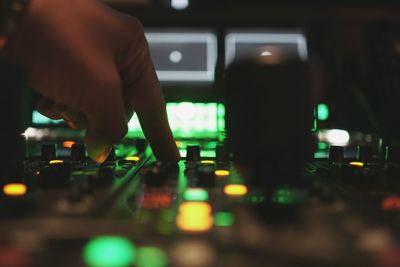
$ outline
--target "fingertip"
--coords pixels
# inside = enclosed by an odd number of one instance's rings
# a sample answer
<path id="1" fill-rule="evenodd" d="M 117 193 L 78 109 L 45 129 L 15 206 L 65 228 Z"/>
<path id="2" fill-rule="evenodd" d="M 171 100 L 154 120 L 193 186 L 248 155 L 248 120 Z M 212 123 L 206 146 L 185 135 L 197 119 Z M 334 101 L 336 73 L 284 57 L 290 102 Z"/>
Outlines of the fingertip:
<path id="1" fill-rule="evenodd" d="M 88 132 L 87 132 L 85 137 L 85 141 L 87 149 L 88 156 L 93 160 L 100 164 L 104 162 L 107 158 L 111 151 L 113 146 L 113 144 L 102 140 L 98 138 L 93 136 Z"/>

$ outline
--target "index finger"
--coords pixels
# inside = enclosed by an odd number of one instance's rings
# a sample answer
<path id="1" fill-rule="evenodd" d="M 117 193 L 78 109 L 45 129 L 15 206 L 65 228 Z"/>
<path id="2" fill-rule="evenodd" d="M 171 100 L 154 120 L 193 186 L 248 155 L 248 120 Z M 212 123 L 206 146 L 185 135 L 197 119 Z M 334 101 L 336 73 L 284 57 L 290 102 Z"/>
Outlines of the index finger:
<path id="1" fill-rule="evenodd" d="M 179 153 L 174 140 L 168 121 L 165 102 L 151 58 L 148 46 L 142 26 L 138 20 L 132 18 L 132 29 L 134 33 L 130 41 L 128 51 L 120 68 L 120 73 L 124 89 L 124 96 L 127 108 L 133 110 L 137 113 L 140 123 L 145 135 L 148 140 L 157 159 L 162 160 L 175 162 L 179 160 Z"/>

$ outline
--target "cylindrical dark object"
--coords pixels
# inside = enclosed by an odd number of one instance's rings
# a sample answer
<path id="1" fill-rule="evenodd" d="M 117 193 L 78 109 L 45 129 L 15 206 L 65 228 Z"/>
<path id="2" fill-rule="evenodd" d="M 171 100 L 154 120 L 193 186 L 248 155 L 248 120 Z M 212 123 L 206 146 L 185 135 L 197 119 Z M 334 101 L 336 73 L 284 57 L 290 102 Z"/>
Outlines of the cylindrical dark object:
<path id="1" fill-rule="evenodd" d="M 311 97 L 310 75 L 308 64 L 299 60 L 286 58 L 271 58 L 270 62 L 264 62 L 260 59 L 252 59 L 233 63 L 226 71 L 226 116 L 227 142 L 233 154 L 234 160 L 250 167 L 256 172 L 260 172 L 260 178 L 264 173 L 284 175 L 293 177 L 304 169 L 306 163 L 312 161 L 315 148 L 315 141 L 311 134 L 313 118 L 313 105 Z"/>
<path id="2" fill-rule="evenodd" d="M 86 149 L 84 144 L 73 144 L 71 148 L 71 160 L 74 161 L 85 161 L 86 159 Z"/>
<path id="3" fill-rule="evenodd" d="M 56 145 L 54 144 L 43 144 L 41 147 L 41 159 L 44 161 L 50 161 L 56 159 L 57 155 L 56 154 Z"/>
<path id="4" fill-rule="evenodd" d="M 357 160 L 363 162 L 371 162 L 373 159 L 373 148 L 370 146 L 357 146 Z"/>
<path id="5" fill-rule="evenodd" d="M 30 123 L 30 118 L 29 113 L 30 104 L 29 102 L 30 98 L 27 84 L 27 80 L 25 70 L 21 67 L 6 60 L 2 59 L 0 53 L 0 88 L 2 95 L 0 102 L 0 114 L 3 114 L 2 119 L 2 129 L 0 133 L 1 140 L 3 140 L 2 149 L 2 153 L 0 153 L 0 176 L 10 178 L 14 177 L 19 178 L 22 174 L 22 163 L 26 156 L 26 149 L 25 138 L 21 135 Z"/>
<path id="6" fill-rule="evenodd" d="M 331 146 L 329 149 L 329 162 L 334 163 L 339 163 L 343 162 L 344 158 L 344 147 L 338 146 Z"/>
<path id="7" fill-rule="evenodd" d="M 219 162 L 229 162 L 229 153 L 226 147 L 227 146 L 222 145 L 218 145 L 216 148 L 216 161 Z"/>
<path id="8" fill-rule="evenodd" d="M 199 145 L 190 145 L 185 149 L 187 150 L 186 159 L 188 161 L 199 161 L 200 159 L 200 150 L 201 150 Z"/>

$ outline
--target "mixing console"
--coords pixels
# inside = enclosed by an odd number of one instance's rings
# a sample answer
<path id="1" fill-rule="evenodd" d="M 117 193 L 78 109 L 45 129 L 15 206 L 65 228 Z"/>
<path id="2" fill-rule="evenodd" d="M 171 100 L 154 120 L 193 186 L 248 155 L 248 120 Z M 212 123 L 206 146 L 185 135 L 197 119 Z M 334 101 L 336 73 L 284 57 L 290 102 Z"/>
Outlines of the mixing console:
<path id="1" fill-rule="evenodd" d="M 320 158 L 309 164 L 304 173 L 289 179 L 271 176 L 267 164 L 262 168 L 250 171 L 242 166 L 232 163 L 225 147 L 214 142 L 181 140 L 178 144 L 187 154 L 178 164 L 156 161 L 143 140 L 130 140 L 115 147 L 105 163 L 99 165 L 86 157 L 85 146 L 73 141 L 54 143 L 30 144 L 23 179 L 3 180 L 0 201 L 0 263 L 4 266 L 177 266 L 400 266 L 398 224 L 399 217 L 400 198 L 397 194 L 400 166 L 397 148 L 388 148 L 384 158 L 375 157 L 369 147 L 359 147 L 356 158 L 346 158 L 343 147 L 330 146 L 328 158 Z M 215 157 L 203 157 L 203 148 L 215 147 Z M 269 180 L 268 187 L 257 184 L 260 179 Z"/>

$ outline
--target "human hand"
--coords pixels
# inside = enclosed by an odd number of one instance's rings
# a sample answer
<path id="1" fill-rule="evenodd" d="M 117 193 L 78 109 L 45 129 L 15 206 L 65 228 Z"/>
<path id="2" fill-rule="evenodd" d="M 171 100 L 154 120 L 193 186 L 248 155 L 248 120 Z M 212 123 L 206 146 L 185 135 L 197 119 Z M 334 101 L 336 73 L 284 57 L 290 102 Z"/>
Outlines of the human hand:
<path id="1" fill-rule="evenodd" d="M 113 144 L 121 140 L 127 132 L 127 123 L 134 111 L 137 113 L 143 130 L 157 159 L 167 161 L 179 161 L 179 155 L 168 123 L 164 101 L 151 59 L 148 47 L 141 24 L 137 19 L 119 13 L 94 0 L 31 0 L 26 17 L 17 30 L 10 37 L 5 49 L 7 55 L 12 59 L 24 65 L 28 70 L 31 86 L 44 97 L 38 104 L 38 111 L 52 119 L 64 119 L 71 128 L 86 130 L 85 140 L 89 156 L 98 162 L 103 162 L 109 153 Z"/>

